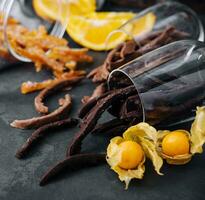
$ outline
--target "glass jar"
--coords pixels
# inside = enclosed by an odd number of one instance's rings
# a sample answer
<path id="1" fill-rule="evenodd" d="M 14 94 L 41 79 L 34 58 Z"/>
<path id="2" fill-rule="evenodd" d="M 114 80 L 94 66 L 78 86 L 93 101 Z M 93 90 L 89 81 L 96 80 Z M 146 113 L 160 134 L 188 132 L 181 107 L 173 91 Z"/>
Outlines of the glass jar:
<path id="1" fill-rule="evenodd" d="M 127 36 L 132 39 L 138 44 L 138 39 L 143 36 L 143 34 L 153 31 L 154 32 L 165 30 L 169 26 L 176 28 L 176 30 L 189 34 L 188 38 L 193 40 L 204 41 L 205 36 L 204 35 L 204 29 L 201 21 L 197 14 L 189 7 L 183 4 L 177 2 L 171 1 L 165 1 L 165 2 L 154 5 L 145 9 L 140 12 L 133 18 L 128 21 L 123 25 L 109 34 L 106 40 L 107 49 L 109 49 L 110 43 L 115 36 L 121 33 L 123 35 Z M 149 26 L 150 21 L 154 21 L 152 26 L 147 28 L 142 32 L 137 34 L 133 33 L 133 29 L 130 27 L 135 27 L 135 24 L 141 23 L 143 22 L 139 22 L 147 15 L 147 21 Z M 116 46 L 120 44 L 118 43 Z"/>
<path id="2" fill-rule="evenodd" d="M 166 127 L 178 124 L 192 120 L 191 116 L 194 114 L 193 109 L 202 104 L 205 98 L 205 44 L 201 42 L 190 40 L 182 40 L 164 46 L 135 59 L 112 72 L 109 77 L 108 84 L 110 89 L 115 89 L 124 87 L 128 85 L 134 85 L 138 93 L 135 98 L 138 98 L 139 105 L 142 109 L 142 113 L 139 113 L 139 116 L 143 115 L 143 120 L 151 124 L 165 124 Z"/>
<path id="3" fill-rule="evenodd" d="M 42 24 L 46 29 L 48 34 L 55 36 L 59 38 L 62 38 L 65 32 L 68 20 L 70 14 L 69 9 L 69 3 L 78 4 L 78 0 L 72 1 L 74 0 L 47 0 L 48 4 L 58 3 L 54 6 L 55 12 L 55 17 L 47 11 L 48 16 L 44 16 L 40 13 L 41 17 L 36 12 L 34 8 L 35 6 L 32 0 L 1 0 L 0 5 L 0 13 L 3 13 L 3 23 L 1 29 L 4 33 L 4 45 L 13 56 L 19 60 L 26 62 L 31 62 L 28 58 L 22 56 L 15 52 L 15 51 L 10 44 L 8 40 L 7 33 L 7 26 L 9 17 L 13 17 L 19 21 L 22 25 L 31 30 L 35 30 Z M 104 0 L 96 0 L 96 9 L 98 10 L 104 5 Z M 38 4 L 44 4 L 43 0 L 38 0 Z"/>
<path id="4" fill-rule="evenodd" d="M 3 17 L 1 30 L 2 28 L 4 35 L 4 46 L 8 49 L 9 53 L 17 59 L 21 61 L 27 62 L 31 61 L 27 58 L 22 56 L 15 52 L 15 51 L 10 44 L 10 43 L 7 36 L 7 25 L 9 18 L 9 17 L 13 17 L 17 20 L 25 27 L 31 30 L 37 29 L 40 25 L 43 25 L 46 29 L 48 33 L 59 38 L 63 36 L 65 32 L 66 22 L 61 16 L 62 10 L 62 0 L 58 0 L 58 5 L 56 9 L 57 13 L 56 14 L 57 20 L 58 21 L 42 19 L 44 18 L 38 16 L 34 9 L 32 2 L 32 0 L 1 0 L 0 7 L 0 12 Z"/>

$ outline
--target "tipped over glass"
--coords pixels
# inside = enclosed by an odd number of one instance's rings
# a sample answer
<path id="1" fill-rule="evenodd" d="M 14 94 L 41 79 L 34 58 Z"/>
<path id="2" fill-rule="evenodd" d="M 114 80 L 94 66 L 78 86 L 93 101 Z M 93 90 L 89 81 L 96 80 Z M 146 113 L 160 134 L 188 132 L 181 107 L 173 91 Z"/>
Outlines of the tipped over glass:
<path id="1" fill-rule="evenodd" d="M 190 40 L 182 40 L 164 46 L 135 59 L 112 72 L 109 77 L 108 84 L 110 90 L 121 88 L 130 85 L 134 85 L 138 94 L 137 97 L 143 112 L 138 114 L 143 116 L 143 120 L 153 125 L 162 124 L 168 126 L 181 123 L 183 121 L 191 121 L 190 117 L 193 113 L 192 111 L 198 106 L 202 105 L 205 95 L 205 44 L 201 42 Z"/>
<path id="2" fill-rule="evenodd" d="M 50 34 L 59 38 L 63 37 L 66 28 L 67 22 L 67 15 L 69 15 L 68 11 L 65 12 L 65 5 L 69 2 L 66 2 L 70 0 L 65 1 L 61 0 L 57 0 L 57 5 L 55 9 L 56 11 L 56 16 L 57 20 L 52 19 L 47 17 L 48 16 L 43 16 L 39 17 L 39 14 L 37 14 L 34 8 L 34 4 L 32 0 L 1 0 L 0 5 L 0 14 L 2 14 L 2 26 L 0 26 L 1 30 L 3 30 L 4 36 L 4 45 L 8 50 L 11 54 L 13 56 L 19 60 L 22 61 L 26 62 L 30 62 L 30 59 L 29 59 L 18 54 L 11 45 L 7 35 L 9 17 L 13 17 L 17 20 L 25 27 L 31 30 L 36 30 L 40 27 L 38 26 L 43 26 L 45 27 L 47 32 Z M 41 0 L 38 0 L 39 4 L 40 4 Z M 66 12 L 66 17 L 65 15 Z"/>
<path id="3" fill-rule="evenodd" d="M 138 13 L 137 13 L 135 17 L 128 21 L 122 26 L 109 34 L 106 40 L 106 49 L 110 49 L 109 47 L 114 38 L 120 34 L 129 39 L 134 39 L 138 44 L 138 40 L 145 34 L 151 32 L 155 32 L 159 31 L 164 30 L 168 27 L 173 27 L 180 32 L 188 34 L 188 38 L 193 40 L 204 41 L 204 31 L 202 23 L 196 13 L 189 7 L 183 4 L 176 2 L 171 1 L 167 1 L 162 3 L 159 3 L 144 10 Z"/>

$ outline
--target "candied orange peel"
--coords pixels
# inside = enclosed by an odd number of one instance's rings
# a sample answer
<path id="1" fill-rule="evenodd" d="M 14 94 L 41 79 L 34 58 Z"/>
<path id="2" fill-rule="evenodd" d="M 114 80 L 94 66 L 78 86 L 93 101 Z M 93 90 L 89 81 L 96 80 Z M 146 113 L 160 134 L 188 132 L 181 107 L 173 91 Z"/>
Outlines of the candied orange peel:
<path id="1" fill-rule="evenodd" d="M 60 80 L 70 79 L 71 78 L 76 77 L 80 77 L 85 75 L 85 71 L 81 70 L 77 70 L 79 71 L 73 71 L 67 72 L 60 74 L 57 75 L 57 78 L 45 80 L 41 82 L 33 82 L 31 81 L 23 82 L 21 86 L 21 92 L 22 94 L 26 94 L 40 90 L 44 89 L 48 87 L 49 87 L 54 84 Z"/>
<path id="2" fill-rule="evenodd" d="M 40 82 L 33 82 L 29 81 L 22 84 L 21 88 L 21 92 L 24 94 L 35 91 L 43 89 L 52 84 L 57 80 L 69 78 L 79 76 L 85 76 L 85 70 L 77 70 L 78 63 L 88 62 L 92 62 L 93 58 L 87 54 L 88 49 L 84 48 L 80 49 L 73 49 L 68 46 L 68 41 L 63 38 L 59 38 L 48 34 L 47 30 L 44 26 L 40 26 L 35 30 L 30 30 L 23 26 L 18 21 L 11 17 L 10 17 L 8 21 L 7 28 L 7 37 L 10 45 L 17 54 L 24 57 L 29 59 L 33 62 L 37 72 L 41 71 L 43 67 L 49 69 L 52 71 L 54 78 Z M 3 30 L 0 30 L 0 56 L 9 59 L 10 55 L 5 45 L 4 35 Z M 3 22 L 3 16 L 4 15 L 0 14 L 0 26 Z"/>

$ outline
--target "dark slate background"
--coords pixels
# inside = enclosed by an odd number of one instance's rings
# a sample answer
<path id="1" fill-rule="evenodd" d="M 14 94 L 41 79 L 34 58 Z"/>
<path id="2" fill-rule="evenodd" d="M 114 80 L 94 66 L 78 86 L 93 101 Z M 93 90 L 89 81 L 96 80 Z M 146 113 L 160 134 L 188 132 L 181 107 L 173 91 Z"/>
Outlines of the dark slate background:
<path id="1" fill-rule="evenodd" d="M 40 142 L 33 150 L 25 160 L 19 160 L 14 157 L 17 148 L 21 146 L 27 138 L 32 132 L 32 130 L 20 130 L 9 127 L 9 124 L 12 120 L 32 117 L 37 115 L 33 105 L 33 100 L 37 93 L 26 95 L 20 94 L 20 86 L 22 82 L 27 80 L 36 81 L 44 80 L 50 76 L 49 72 L 45 71 L 36 74 L 32 64 L 23 63 L 15 64 L 9 64 L 1 59 L 0 70 L 0 168 L 0 200 L 35 200 L 39 199 L 48 200 L 90 200 L 94 199 L 107 200 L 111 200 L 115 199 L 120 200 L 130 199 L 147 200 L 157 200 L 161 199 L 166 200 L 174 200 L 178 199 L 185 200 L 205 200 L 205 154 L 195 156 L 188 165 L 180 166 L 172 166 L 165 164 L 162 169 L 164 176 L 158 176 L 154 171 L 151 163 L 147 160 L 146 167 L 146 172 L 143 180 L 139 180 L 133 181 L 130 185 L 129 190 L 124 191 L 124 184 L 119 181 L 116 174 L 105 165 L 79 170 L 73 173 L 69 171 L 63 174 L 48 185 L 44 187 L 39 187 L 39 179 L 47 169 L 58 161 L 64 158 L 67 144 L 70 142 L 77 129 L 75 128 L 54 132 Z M 82 96 L 86 94 L 90 94 L 94 87 L 89 80 L 85 80 L 70 92 L 74 100 L 74 105 L 71 112 L 71 116 L 75 116 L 79 107 Z M 89 136 L 83 144 L 83 152 L 101 152 L 105 150 L 110 138 L 106 136 Z M 103 53 L 89 52 L 95 57 L 95 62 L 87 67 L 89 70 L 102 63 L 105 56 Z M 49 99 L 48 104 L 52 110 L 57 107 L 57 99 L 67 92 L 62 92 Z M 113 8 L 107 7 L 108 10 Z"/>

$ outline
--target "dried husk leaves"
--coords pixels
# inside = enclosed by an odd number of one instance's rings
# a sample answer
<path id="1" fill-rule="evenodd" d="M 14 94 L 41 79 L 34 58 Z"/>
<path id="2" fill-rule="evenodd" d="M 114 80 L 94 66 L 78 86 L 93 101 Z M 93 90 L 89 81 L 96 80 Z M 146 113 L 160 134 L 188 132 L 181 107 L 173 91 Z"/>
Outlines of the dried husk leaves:
<path id="1" fill-rule="evenodd" d="M 110 143 L 107 149 L 107 161 L 113 171 L 114 170 L 119 176 L 120 181 L 124 181 L 126 185 L 126 189 L 127 189 L 130 181 L 135 178 L 138 179 L 142 179 L 145 171 L 144 163 L 147 156 L 152 162 L 156 172 L 160 175 L 163 175 L 160 171 L 161 168 L 163 164 L 163 160 L 158 154 L 156 147 L 157 136 L 157 132 L 155 128 L 146 123 L 140 123 L 136 125 L 131 127 L 124 132 L 123 137 L 118 136 L 111 139 Z M 119 144 L 123 142 L 129 140 L 134 141 L 141 145 L 145 154 L 144 158 L 141 163 L 140 163 L 136 169 L 132 169 L 126 170 L 119 167 L 118 165 L 121 160 L 121 153 L 119 148 Z"/>
<path id="2" fill-rule="evenodd" d="M 190 136 L 191 144 L 191 150 L 190 150 L 192 154 L 198 153 L 202 153 L 203 151 L 202 147 L 205 142 L 205 107 L 197 107 L 196 116 L 196 117 L 193 123 L 190 131 L 191 133 L 191 138 Z"/>
<path id="3" fill-rule="evenodd" d="M 144 163 L 146 158 L 144 157 L 140 164 L 138 165 L 136 169 L 128 169 L 128 170 L 120 168 L 118 165 L 121 159 L 121 153 L 119 148 L 119 144 L 125 141 L 127 141 L 126 140 L 119 136 L 115 137 L 116 138 L 111 139 L 110 143 L 108 146 L 107 151 L 107 155 L 106 159 L 112 170 L 116 172 L 118 174 L 120 181 L 125 182 L 125 189 L 128 189 L 129 184 L 132 179 L 142 179 L 145 171 Z"/>
<path id="4" fill-rule="evenodd" d="M 146 157 L 148 157 L 152 162 L 156 172 L 160 175 L 164 175 L 160 172 L 160 170 L 163 164 L 163 160 L 159 155 L 156 149 L 156 148 L 155 144 L 151 141 L 147 139 L 143 138 L 140 137 L 141 141 L 141 144 L 145 153 Z"/>
<path id="5" fill-rule="evenodd" d="M 146 157 L 148 157 L 152 162 L 156 172 L 160 175 L 162 175 L 162 172 L 161 174 L 160 170 L 163 164 L 163 159 L 159 156 L 156 148 L 157 136 L 157 132 L 155 128 L 146 123 L 143 122 L 131 127 L 124 132 L 123 137 L 124 138 L 127 140 L 132 140 L 137 142 L 141 144 L 145 153 Z"/>
<path id="6" fill-rule="evenodd" d="M 197 107 L 196 116 L 191 128 L 190 132 L 189 132 L 185 130 L 178 130 L 176 131 L 184 132 L 187 136 L 189 138 L 190 146 L 190 151 L 188 154 L 173 156 L 169 156 L 163 153 L 162 150 L 161 146 L 163 138 L 168 134 L 171 132 L 166 130 L 164 131 L 158 131 L 157 148 L 159 153 L 162 157 L 162 158 L 166 159 L 167 163 L 169 164 L 178 165 L 182 165 L 188 163 L 191 159 L 194 154 L 203 152 L 203 145 L 205 142 L 205 124 L 204 126 L 205 118 L 205 108 L 204 106 L 202 107 Z"/>
<path id="7" fill-rule="evenodd" d="M 126 130 L 123 134 L 123 137 L 128 140 L 132 140 L 137 141 L 139 140 L 139 136 L 142 137 L 146 138 L 154 142 L 155 144 L 157 140 L 157 130 L 153 127 L 146 123 L 142 122 L 143 123 L 140 123 L 136 125 L 132 126 Z"/>

